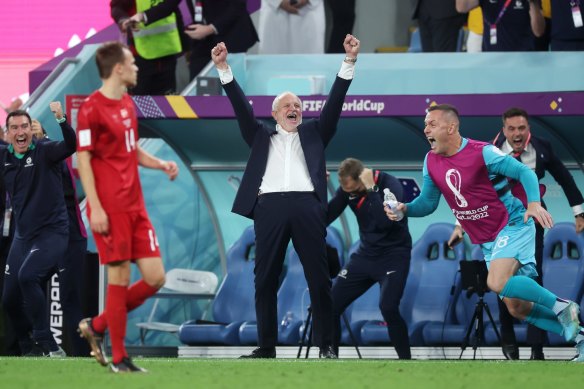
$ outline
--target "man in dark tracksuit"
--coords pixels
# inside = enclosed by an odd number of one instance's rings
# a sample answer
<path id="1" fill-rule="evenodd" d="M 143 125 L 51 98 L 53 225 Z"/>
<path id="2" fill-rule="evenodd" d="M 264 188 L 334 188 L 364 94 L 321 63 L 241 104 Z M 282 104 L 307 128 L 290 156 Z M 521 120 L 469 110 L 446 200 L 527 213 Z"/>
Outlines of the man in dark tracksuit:
<path id="1" fill-rule="evenodd" d="M 64 325 L 71 347 L 70 356 L 84 356 L 90 353 L 87 342 L 77 334 L 78 323 L 84 318 L 81 305 L 82 285 L 85 258 L 87 247 L 87 235 L 85 227 L 82 221 L 76 194 L 76 187 L 71 158 L 67 158 L 61 164 L 60 173 L 61 171 L 63 193 L 67 210 L 69 225 L 69 235 L 67 248 L 64 257 L 60 259 L 54 271 L 58 273 L 60 296 L 60 303 L 62 307 L 64 319 Z M 35 129 L 35 121 L 33 121 L 33 135 L 40 142 L 50 141 L 42 127 Z"/>
<path id="2" fill-rule="evenodd" d="M 388 188 L 400 202 L 404 200 L 402 186 L 396 178 L 386 173 L 365 168 L 359 160 L 348 158 L 342 162 L 338 172 L 340 185 L 334 197 L 328 204 L 328 224 L 332 223 L 343 211 L 349 205 L 358 220 L 360 239 L 360 246 L 336 279 L 332 289 L 333 311 L 335 322 L 334 340 L 337 347 L 340 337 L 340 316 L 349 305 L 377 282 L 381 289 L 379 306 L 387 326 L 390 338 L 400 359 L 411 359 L 411 355 L 407 327 L 399 311 L 399 305 L 406 282 L 410 264 L 412 242 L 406 219 L 395 222 L 384 217 L 383 206 L 384 197 L 383 189 Z"/>
<path id="3" fill-rule="evenodd" d="M 58 356 L 64 355 L 57 345 L 50 330 L 44 286 L 65 253 L 68 241 L 68 221 L 61 181 L 61 162 L 75 151 L 76 143 L 75 132 L 65 120 L 60 103 L 51 103 L 51 108 L 62 129 L 64 141 L 37 143 L 32 141 L 31 119 L 27 112 L 19 110 L 11 112 L 7 117 L 6 122 L 11 144 L 7 147 L 0 147 L 0 161 L 8 195 L 11 199 L 16 229 L 14 239 L 7 262 L 2 302 L 5 309 L 12 319 L 23 354 Z M 31 343 L 28 332 L 30 322 L 33 329 Z"/>

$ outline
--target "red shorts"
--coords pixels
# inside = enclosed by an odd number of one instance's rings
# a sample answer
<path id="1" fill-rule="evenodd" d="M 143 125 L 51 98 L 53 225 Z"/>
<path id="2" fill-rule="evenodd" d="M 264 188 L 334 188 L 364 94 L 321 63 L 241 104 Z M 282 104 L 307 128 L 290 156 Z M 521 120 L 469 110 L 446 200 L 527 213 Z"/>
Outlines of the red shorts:
<path id="1" fill-rule="evenodd" d="M 127 260 L 133 260 L 151 257 L 161 257 L 160 253 L 158 241 L 153 227 L 149 219 L 145 209 L 133 212 L 108 214 L 109 226 L 109 235 L 93 234 L 98 251 L 101 264 L 105 264 L 118 261 Z"/>

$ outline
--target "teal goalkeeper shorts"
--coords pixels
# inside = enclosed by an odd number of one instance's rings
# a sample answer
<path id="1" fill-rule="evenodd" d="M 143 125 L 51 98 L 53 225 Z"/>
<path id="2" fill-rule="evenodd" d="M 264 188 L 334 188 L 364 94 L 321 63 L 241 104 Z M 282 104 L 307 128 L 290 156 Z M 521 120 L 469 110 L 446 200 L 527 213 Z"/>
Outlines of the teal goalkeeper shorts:
<path id="1" fill-rule="evenodd" d="M 488 269 L 490 266 L 490 262 L 502 258 L 514 258 L 521 263 L 522 267 L 517 271 L 516 275 L 522 275 L 534 278 L 538 275 L 535 265 L 535 222 L 530 218 L 527 223 L 520 222 L 509 224 L 501 230 L 494 241 L 481 244 L 482 251 Z"/>

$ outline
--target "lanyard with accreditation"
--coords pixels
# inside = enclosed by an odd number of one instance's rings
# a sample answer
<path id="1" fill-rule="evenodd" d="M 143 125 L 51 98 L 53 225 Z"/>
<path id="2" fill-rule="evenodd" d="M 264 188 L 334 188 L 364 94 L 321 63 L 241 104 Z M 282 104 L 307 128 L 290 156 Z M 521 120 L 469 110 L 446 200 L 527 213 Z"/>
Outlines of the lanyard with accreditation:
<path id="1" fill-rule="evenodd" d="M 581 11 L 580 6 L 580 0 L 571 0 L 569 1 L 570 3 L 571 11 L 575 28 L 582 28 L 584 25 Z"/>
<path id="2" fill-rule="evenodd" d="M 497 43 L 497 25 L 505 13 L 507 9 L 511 2 L 511 0 L 506 0 L 495 21 L 495 22 L 490 25 L 490 36 L 489 34 L 490 39 L 489 41 L 491 45 L 496 45 Z"/>

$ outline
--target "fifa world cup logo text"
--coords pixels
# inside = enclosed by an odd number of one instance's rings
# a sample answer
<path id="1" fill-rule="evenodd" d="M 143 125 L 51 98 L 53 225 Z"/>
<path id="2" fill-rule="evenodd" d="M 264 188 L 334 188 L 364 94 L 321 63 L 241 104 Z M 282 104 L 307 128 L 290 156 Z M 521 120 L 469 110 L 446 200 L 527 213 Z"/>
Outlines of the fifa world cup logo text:
<path id="1" fill-rule="evenodd" d="M 460 173 L 455 169 L 449 169 L 446 173 L 445 179 L 448 186 L 453 193 L 455 197 L 456 202 L 459 207 L 464 208 L 468 207 L 468 202 L 460 192 L 461 184 L 462 179 Z"/>

